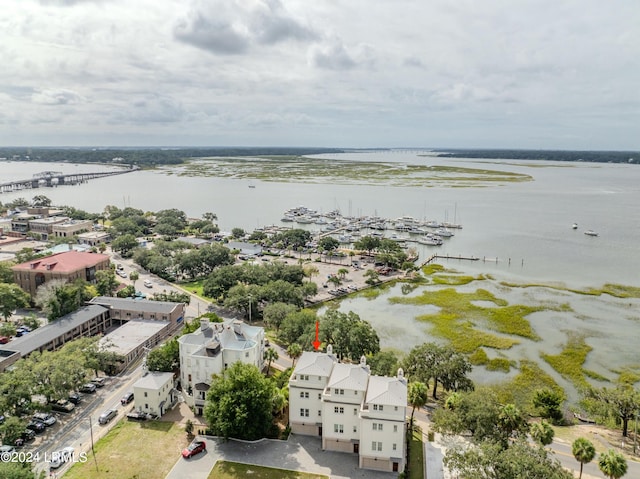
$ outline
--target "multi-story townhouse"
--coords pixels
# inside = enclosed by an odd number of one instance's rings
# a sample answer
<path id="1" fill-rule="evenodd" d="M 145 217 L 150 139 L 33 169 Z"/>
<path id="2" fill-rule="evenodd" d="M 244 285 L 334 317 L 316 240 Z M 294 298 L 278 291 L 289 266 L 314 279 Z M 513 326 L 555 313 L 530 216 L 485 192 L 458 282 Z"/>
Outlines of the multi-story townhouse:
<path id="1" fill-rule="evenodd" d="M 70 238 L 75 235 L 79 233 L 85 232 L 91 230 L 93 226 L 93 222 L 89 220 L 69 220 L 63 223 L 55 224 L 52 228 L 52 233 L 54 237 L 59 238 Z"/>
<path id="2" fill-rule="evenodd" d="M 238 361 L 249 364 L 253 364 L 261 370 L 264 368 L 264 328 L 252 326 L 236 320 L 232 320 L 221 323 L 211 323 L 207 320 L 201 319 L 200 328 L 193 333 L 184 335 L 178 338 L 182 389 L 185 395 L 185 403 L 195 408 L 196 414 L 202 415 L 204 409 L 206 393 L 211 385 L 213 375 L 221 374 L 227 367 Z"/>
<path id="3" fill-rule="evenodd" d="M 322 395 L 327 384 L 337 358 L 332 354 L 332 348 L 329 344 L 326 353 L 311 352 L 305 351 L 299 359 L 289 381 L 289 408 L 290 412 L 289 423 L 292 432 L 307 435 L 323 436 L 322 417 L 322 410 L 323 406 Z"/>
<path id="4" fill-rule="evenodd" d="M 404 377 L 402 369 L 399 368 L 397 377 L 370 376 L 365 400 L 360 410 L 360 435 L 359 466 L 363 468 L 397 472 L 404 467 L 405 449 L 405 425 L 407 401 L 407 383 Z"/>
<path id="5" fill-rule="evenodd" d="M 59 217 L 55 216 L 53 217 L 47 217 L 34 219 L 29 221 L 29 229 L 31 232 L 40 236 L 40 239 L 46 241 L 52 233 L 54 225 L 62 224 L 70 220 L 66 217 Z"/>
<path id="6" fill-rule="evenodd" d="M 359 429 L 360 425 L 359 411 L 364 400 L 370 371 L 363 356 L 360 364 L 353 364 L 339 363 L 335 364 L 328 382 L 322 396 L 323 404 L 323 424 L 322 449 L 359 453 L 360 437 Z"/>
<path id="7" fill-rule="evenodd" d="M 363 356 L 359 364 L 338 363 L 329 345 L 326 353 L 304 352 L 290 377 L 289 420 L 292 432 L 305 435 L 320 435 L 322 439 L 322 449 L 359 454 L 359 467 L 392 472 L 403 470 L 405 462 L 405 433 L 407 398 L 407 383 L 400 368 L 396 377 L 372 376 Z"/>

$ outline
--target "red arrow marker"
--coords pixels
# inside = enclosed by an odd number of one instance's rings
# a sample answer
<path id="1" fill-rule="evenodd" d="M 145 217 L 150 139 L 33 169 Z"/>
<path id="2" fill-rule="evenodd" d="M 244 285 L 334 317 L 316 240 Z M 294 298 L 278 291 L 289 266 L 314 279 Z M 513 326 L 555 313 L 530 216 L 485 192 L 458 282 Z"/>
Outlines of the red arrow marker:
<path id="1" fill-rule="evenodd" d="M 318 350 L 320 348 L 321 344 L 321 343 L 319 340 L 319 323 L 317 320 L 316 323 L 315 340 L 313 343 L 315 350 Z"/>

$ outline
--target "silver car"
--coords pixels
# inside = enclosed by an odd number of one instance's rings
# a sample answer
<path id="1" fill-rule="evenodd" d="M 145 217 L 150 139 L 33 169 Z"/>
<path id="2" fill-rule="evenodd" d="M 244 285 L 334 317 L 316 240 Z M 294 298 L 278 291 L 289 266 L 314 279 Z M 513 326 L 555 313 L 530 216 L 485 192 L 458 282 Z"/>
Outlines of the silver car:
<path id="1" fill-rule="evenodd" d="M 110 409 L 105 411 L 99 416 L 98 422 L 102 425 L 106 424 L 111 421 L 111 420 L 117 416 L 117 411 L 113 409 Z"/>

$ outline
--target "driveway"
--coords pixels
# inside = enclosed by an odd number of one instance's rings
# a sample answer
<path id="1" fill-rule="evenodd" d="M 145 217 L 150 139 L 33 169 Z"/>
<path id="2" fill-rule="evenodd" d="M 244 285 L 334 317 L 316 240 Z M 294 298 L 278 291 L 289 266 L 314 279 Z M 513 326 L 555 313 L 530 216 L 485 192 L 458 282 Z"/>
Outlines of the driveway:
<path id="1" fill-rule="evenodd" d="M 217 460 L 223 460 L 326 475 L 333 479 L 355 479 L 359 478 L 376 479 L 396 479 L 399 473 L 372 471 L 358 468 L 358 459 L 356 455 L 321 450 L 321 440 L 315 437 L 293 435 L 286 441 L 266 439 L 254 442 L 249 442 L 233 440 L 227 441 L 209 437 L 205 438 L 207 445 L 207 451 L 203 454 L 187 460 L 180 458 L 165 479 L 182 479 L 186 477 L 193 479 L 206 479 Z"/>

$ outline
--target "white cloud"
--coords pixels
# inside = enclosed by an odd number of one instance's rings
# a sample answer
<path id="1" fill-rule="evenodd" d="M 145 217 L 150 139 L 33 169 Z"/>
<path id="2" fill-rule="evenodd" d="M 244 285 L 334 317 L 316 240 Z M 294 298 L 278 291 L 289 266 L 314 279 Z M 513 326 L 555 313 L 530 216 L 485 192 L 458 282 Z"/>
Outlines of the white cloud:
<path id="1" fill-rule="evenodd" d="M 429 0 L 322 2 L 290 0 L 3 0 L 0 12 L 0 94 L 5 112 L 0 118 L 0 142 L 16 139 L 14 125 L 28 144 L 87 144 L 87 137 L 106 145 L 143 138 L 145 143 L 208 144 L 234 139 L 234 144 L 306 144 L 324 146 L 444 145 L 549 148 L 638 148 L 640 53 L 640 4 L 635 0 L 619 0 L 614 7 L 598 0 L 524 0 L 506 5 L 502 0 Z"/>

